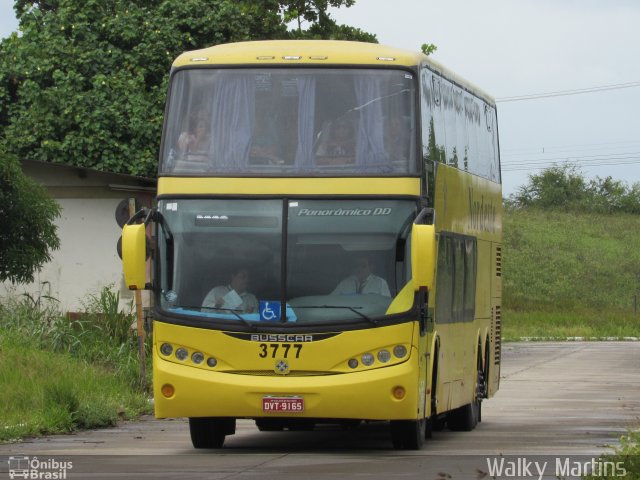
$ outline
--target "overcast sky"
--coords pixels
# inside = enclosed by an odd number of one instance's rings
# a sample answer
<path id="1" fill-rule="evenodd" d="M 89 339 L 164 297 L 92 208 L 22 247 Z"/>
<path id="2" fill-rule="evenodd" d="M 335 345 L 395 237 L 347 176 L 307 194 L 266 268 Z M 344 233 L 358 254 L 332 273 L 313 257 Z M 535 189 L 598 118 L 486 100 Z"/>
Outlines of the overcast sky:
<path id="1" fill-rule="evenodd" d="M 579 164 L 588 177 L 609 176 L 632 183 L 640 181 L 640 58 L 640 1 L 634 0 L 357 0 L 355 7 L 331 11 L 337 21 L 377 34 L 380 43 L 418 51 L 422 43 L 435 43 L 438 49 L 433 58 L 461 75 L 498 99 L 521 95 L 578 90 L 610 85 L 632 85 L 636 86 L 576 95 L 565 95 L 524 101 L 498 102 L 498 112 L 503 172 L 504 193 L 508 195 L 527 182 L 527 174 L 540 172 L 540 166 L 568 161 Z M 13 0 L 0 0 L 0 38 L 18 28 L 13 13 Z"/>
<path id="2" fill-rule="evenodd" d="M 377 34 L 380 43 L 415 50 L 423 43 L 435 43 L 438 48 L 433 58 L 461 75 L 498 99 L 507 97 L 631 83 L 634 87 L 576 95 L 567 95 L 533 100 L 498 103 L 498 112 L 504 191 L 506 196 L 527 182 L 527 174 L 540 172 L 533 168 L 569 160 L 580 165 L 587 176 L 613 177 L 631 183 L 640 182 L 640 43 L 640 2 L 635 0 L 406 0 L 358 0 L 353 8 L 334 11 L 337 21 Z"/>

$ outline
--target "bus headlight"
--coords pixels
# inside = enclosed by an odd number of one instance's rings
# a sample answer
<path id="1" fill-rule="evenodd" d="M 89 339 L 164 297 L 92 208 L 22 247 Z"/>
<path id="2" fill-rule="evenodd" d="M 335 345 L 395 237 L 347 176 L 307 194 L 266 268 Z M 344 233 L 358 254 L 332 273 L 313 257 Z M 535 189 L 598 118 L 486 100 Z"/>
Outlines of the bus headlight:
<path id="1" fill-rule="evenodd" d="M 374 356 L 370 353 L 366 353 L 362 355 L 361 360 L 363 365 L 367 366 L 371 366 L 374 362 Z"/>
<path id="2" fill-rule="evenodd" d="M 394 355 L 398 358 L 404 358 L 407 354 L 407 350 L 405 346 L 401 345 L 396 345 L 393 350 Z"/>
<path id="3" fill-rule="evenodd" d="M 211 357 L 207 359 L 207 365 L 212 368 L 216 366 L 217 365 L 217 361 L 215 358 Z"/>
<path id="4" fill-rule="evenodd" d="M 191 357 L 192 362 L 196 364 L 199 364 L 203 362 L 204 360 L 204 355 L 200 352 L 194 352 Z"/>
<path id="5" fill-rule="evenodd" d="M 348 366 L 353 369 L 357 368 L 358 366 L 358 360 L 354 358 L 353 358 L 348 361 Z"/>
<path id="6" fill-rule="evenodd" d="M 378 360 L 383 363 L 387 363 L 391 358 L 391 353 L 387 350 L 385 349 L 378 351 L 377 356 Z"/>
<path id="7" fill-rule="evenodd" d="M 187 349 L 181 347 L 176 350 L 175 355 L 178 360 L 183 361 L 187 359 L 188 357 L 188 353 Z"/>
<path id="8" fill-rule="evenodd" d="M 172 345 L 167 343 L 163 343 L 160 348 L 160 351 L 163 355 L 168 356 L 173 352 L 173 347 Z"/>

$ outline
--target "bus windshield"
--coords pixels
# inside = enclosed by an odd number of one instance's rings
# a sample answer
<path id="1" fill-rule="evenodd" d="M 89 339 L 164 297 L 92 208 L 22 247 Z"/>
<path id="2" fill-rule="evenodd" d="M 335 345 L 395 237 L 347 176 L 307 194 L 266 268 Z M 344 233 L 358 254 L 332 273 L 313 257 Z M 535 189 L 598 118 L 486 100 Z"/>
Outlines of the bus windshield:
<path id="1" fill-rule="evenodd" d="M 374 321 L 385 314 L 393 298 L 411 277 L 408 240 L 411 224 L 416 214 L 416 202 L 408 200 L 292 200 L 180 199 L 159 201 L 158 244 L 159 281 L 157 286 L 158 304 L 164 311 L 206 319 L 245 323 L 278 320 L 288 324 L 307 322 Z"/>
<path id="2" fill-rule="evenodd" d="M 308 175 L 311 171 L 316 175 L 404 175 L 417 173 L 415 145 L 416 129 L 414 73 L 403 70 L 367 69 L 264 68 L 260 69 L 184 69 L 173 74 L 165 128 L 160 169 L 160 175 L 264 175 L 283 176 Z"/>

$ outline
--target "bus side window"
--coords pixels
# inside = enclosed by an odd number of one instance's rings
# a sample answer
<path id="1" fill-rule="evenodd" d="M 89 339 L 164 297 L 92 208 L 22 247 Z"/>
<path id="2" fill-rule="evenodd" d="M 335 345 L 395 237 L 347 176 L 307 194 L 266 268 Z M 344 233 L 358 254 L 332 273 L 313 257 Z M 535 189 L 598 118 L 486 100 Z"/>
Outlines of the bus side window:
<path id="1" fill-rule="evenodd" d="M 436 321 L 440 323 L 465 322 L 473 321 L 475 312 L 476 268 L 476 248 L 477 242 L 475 238 L 447 233 L 441 233 L 439 237 L 436 285 Z"/>

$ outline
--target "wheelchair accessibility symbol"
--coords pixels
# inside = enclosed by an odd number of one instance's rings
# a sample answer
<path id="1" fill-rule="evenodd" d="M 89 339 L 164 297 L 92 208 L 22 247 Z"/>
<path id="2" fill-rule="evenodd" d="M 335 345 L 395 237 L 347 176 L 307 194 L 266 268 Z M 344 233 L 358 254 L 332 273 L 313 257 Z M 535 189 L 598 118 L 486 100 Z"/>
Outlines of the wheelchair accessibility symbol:
<path id="1" fill-rule="evenodd" d="M 260 301 L 259 303 L 260 321 L 279 321 L 281 318 L 281 306 L 280 302 L 276 301 Z"/>

